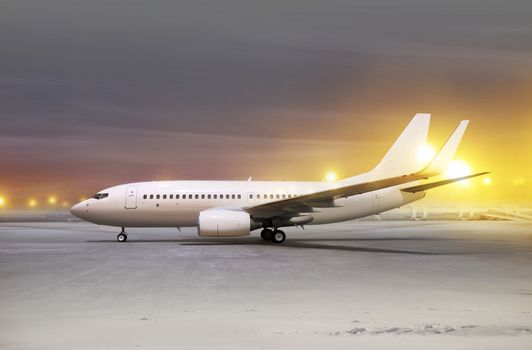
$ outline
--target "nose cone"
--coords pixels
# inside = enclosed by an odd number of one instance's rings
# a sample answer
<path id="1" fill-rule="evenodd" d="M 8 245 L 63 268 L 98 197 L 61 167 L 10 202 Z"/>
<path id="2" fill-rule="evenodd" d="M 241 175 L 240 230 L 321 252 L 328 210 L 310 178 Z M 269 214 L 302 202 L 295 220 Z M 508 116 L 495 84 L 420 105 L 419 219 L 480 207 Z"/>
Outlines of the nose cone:
<path id="1" fill-rule="evenodd" d="M 83 207 L 83 202 L 80 202 L 71 207 L 70 211 L 72 215 L 73 215 L 79 218 L 82 218 L 82 214 L 84 210 Z"/>

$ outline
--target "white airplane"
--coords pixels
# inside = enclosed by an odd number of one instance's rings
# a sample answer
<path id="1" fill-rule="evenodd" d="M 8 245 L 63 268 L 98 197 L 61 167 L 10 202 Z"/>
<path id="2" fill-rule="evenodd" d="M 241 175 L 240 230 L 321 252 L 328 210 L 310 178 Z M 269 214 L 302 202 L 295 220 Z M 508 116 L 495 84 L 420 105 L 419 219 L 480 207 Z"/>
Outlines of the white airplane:
<path id="1" fill-rule="evenodd" d="M 419 113 L 414 117 L 377 166 L 369 172 L 334 182 L 249 181 L 160 181 L 129 183 L 108 188 L 73 206 L 70 213 L 80 218 L 97 224 L 121 227 L 117 240 L 124 243 L 127 239 L 126 227 L 197 227 L 199 236 L 218 237 L 233 237 L 249 235 L 252 230 L 262 229 L 261 238 L 275 243 L 282 243 L 287 237 L 280 227 L 326 224 L 369 216 L 393 209 L 423 198 L 426 190 L 487 173 L 480 173 L 428 183 L 427 179 L 442 174 L 452 160 L 469 121 L 461 121 L 458 126 L 438 153 L 429 162 L 420 160 L 418 155 L 419 151 L 426 143 L 431 115 Z"/>

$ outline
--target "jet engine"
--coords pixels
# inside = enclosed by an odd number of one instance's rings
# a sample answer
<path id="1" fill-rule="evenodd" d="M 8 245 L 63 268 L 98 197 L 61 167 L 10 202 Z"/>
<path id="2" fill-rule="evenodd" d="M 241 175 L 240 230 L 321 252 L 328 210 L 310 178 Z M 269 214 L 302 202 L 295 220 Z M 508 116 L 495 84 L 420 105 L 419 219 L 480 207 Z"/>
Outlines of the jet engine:
<path id="1" fill-rule="evenodd" d="M 249 213 L 242 211 L 236 211 L 224 209 L 210 209 L 199 212 L 198 220 L 198 236 L 217 237 L 235 237 L 249 235 L 251 230 L 254 225 L 250 217 Z"/>

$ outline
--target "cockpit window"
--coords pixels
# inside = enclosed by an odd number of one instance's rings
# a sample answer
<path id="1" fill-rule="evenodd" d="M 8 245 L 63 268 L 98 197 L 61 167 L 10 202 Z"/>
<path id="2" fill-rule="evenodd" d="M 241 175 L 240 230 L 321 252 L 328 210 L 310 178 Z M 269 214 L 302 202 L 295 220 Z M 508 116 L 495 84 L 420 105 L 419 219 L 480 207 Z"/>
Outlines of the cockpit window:
<path id="1" fill-rule="evenodd" d="M 91 197 L 91 198 L 99 200 L 105 198 L 109 197 L 108 196 L 108 193 L 98 193 Z"/>

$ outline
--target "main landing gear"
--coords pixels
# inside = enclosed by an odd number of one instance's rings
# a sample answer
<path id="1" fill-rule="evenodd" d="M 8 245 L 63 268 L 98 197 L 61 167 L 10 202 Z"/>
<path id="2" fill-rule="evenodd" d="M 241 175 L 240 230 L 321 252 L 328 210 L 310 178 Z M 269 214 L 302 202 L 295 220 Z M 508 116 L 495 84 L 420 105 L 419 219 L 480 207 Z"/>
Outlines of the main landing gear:
<path id="1" fill-rule="evenodd" d="M 270 229 L 265 228 L 265 229 L 262 230 L 260 235 L 263 240 L 267 241 L 271 240 L 273 235 L 273 231 Z"/>
<path id="2" fill-rule="evenodd" d="M 273 230 L 266 228 L 261 231 L 261 238 L 266 241 L 271 241 L 274 243 L 280 243 L 284 242 L 286 238 L 286 235 L 282 230 L 276 229 Z"/>
<path id="3" fill-rule="evenodd" d="M 117 235 L 117 241 L 120 242 L 126 242 L 127 240 L 127 233 L 125 231 L 124 227 L 122 227 L 122 231 Z"/>

